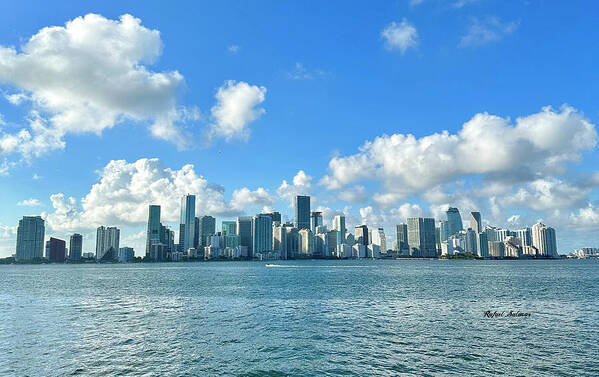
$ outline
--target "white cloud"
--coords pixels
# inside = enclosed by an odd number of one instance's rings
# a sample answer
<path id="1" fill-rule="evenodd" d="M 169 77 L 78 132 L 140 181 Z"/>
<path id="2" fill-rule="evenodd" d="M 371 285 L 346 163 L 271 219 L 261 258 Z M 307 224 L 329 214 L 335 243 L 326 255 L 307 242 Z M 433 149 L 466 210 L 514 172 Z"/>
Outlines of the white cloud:
<path id="1" fill-rule="evenodd" d="M 364 207 L 359 210 L 363 225 L 366 224 L 370 227 L 393 227 L 400 223 L 404 223 L 408 217 L 419 217 L 424 215 L 422 208 L 417 204 L 405 203 L 400 206 L 389 210 L 380 210 L 370 206 Z"/>
<path id="2" fill-rule="evenodd" d="M 367 179 L 378 181 L 382 184 L 383 193 L 377 197 L 379 202 L 393 202 L 412 194 L 425 192 L 438 185 L 468 176 L 480 175 L 488 182 L 507 182 L 511 184 L 533 180 L 565 172 L 567 163 L 580 161 L 581 153 L 595 147 L 597 140 L 596 128 L 576 110 L 565 105 L 559 112 L 548 107 L 543 108 L 541 112 L 517 119 L 513 125 L 509 119 L 483 113 L 475 115 L 456 135 L 446 131 L 419 138 L 412 135 L 396 134 L 390 136 L 384 135 L 367 142 L 359 148 L 359 153 L 343 157 L 333 157 L 329 163 L 329 173 L 319 181 L 330 189 L 339 189 L 351 183 Z"/>
<path id="3" fill-rule="evenodd" d="M 337 196 L 341 200 L 349 202 L 357 202 L 357 203 L 366 201 L 368 197 L 365 187 L 361 185 L 357 185 L 344 190 L 340 190 Z"/>
<path id="4" fill-rule="evenodd" d="M 240 48 L 238 45 L 229 45 L 227 49 L 230 53 L 234 54 L 238 52 Z"/>
<path id="5" fill-rule="evenodd" d="M 41 175 L 40 177 L 37 173 L 34 173 L 32 177 L 33 180 L 37 180 L 41 179 Z"/>
<path id="6" fill-rule="evenodd" d="M 461 39 L 459 45 L 461 47 L 473 47 L 499 41 L 504 37 L 511 34 L 518 28 L 518 22 L 503 22 L 494 16 L 485 20 L 475 18 L 467 32 Z"/>
<path id="7" fill-rule="evenodd" d="M 211 108 L 211 112 L 214 122 L 211 127 L 208 136 L 209 140 L 220 137 L 228 141 L 235 139 L 248 140 L 250 132 L 248 124 L 256 120 L 267 111 L 263 108 L 257 107 L 265 100 L 266 88 L 248 84 L 245 82 L 237 82 L 230 80 L 219 88 L 215 96 L 217 104 Z"/>
<path id="8" fill-rule="evenodd" d="M 293 200 L 294 196 L 299 195 L 308 195 L 311 193 L 312 183 L 311 185 L 312 177 L 306 174 L 303 170 L 299 170 L 297 174 L 294 177 L 290 185 L 285 179 L 277 190 L 277 194 L 284 199 L 289 200 L 291 206 L 293 206 Z M 312 199 L 311 205 L 314 201 L 313 197 Z"/>
<path id="9" fill-rule="evenodd" d="M 119 20 L 112 20 L 96 14 L 89 14 L 69 21 L 63 26 L 45 27 L 32 36 L 19 50 L 12 47 L 0 47 L 0 82 L 15 88 L 19 91 L 6 97 L 14 105 L 30 103 L 38 124 L 44 123 L 43 128 L 35 127 L 31 124 L 14 135 L 1 134 L 1 153 L 19 153 L 27 157 L 36 156 L 54 149 L 64 149 L 63 137 L 69 133 L 99 133 L 126 120 L 148 123 L 154 136 L 174 142 L 180 147 L 184 147 L 188 139 L 184 137 L 179 125 L 186 120 L 181 115 L 184 111 L 177 104 L 176 93 L 184 84 L 183 76 L 177 71 L 153 72 L 148 67 L 160 57 L 163 47 L 159 31 L 149 29 L 141 25 L 141 20 L 129 15 L 122 15 Z M 11 145 L 16 139 L 21 144 L 32 145 L 36 147 L 21 147 Z"/>
<path id="10" fill-rule="evenodd" d="M 456 8 L 460 8 L 464 7 L 464 6 L 475 2 L 479 0 L 458 0 L 454 2 L 453 5 Z"/>
<path id="11" fill-rule="evenodd" d="M 381 36 L 385 41 L 385 47 L 390 50 L 399 49 L 403 54 L 408 48 L 417 46 L 418 42 L 418 33 L 415 27 L 404 18 L 399 24 L 395 22 L 390 23 L 386 28 L 381 31 Z"/>
<path id="12" fill-rule="evenodd" d="M 131 163 L 123 160 L 112 160 L 100 172 L 100 181 L 93 185 L 88 194 L 79 201 L 72 197 L 66 197 L 62 192 L 50 196 L 54 212 L 44 214 L 51 229 L 62 231 L 73 231 L 81 229 L 92 229 L 100 225 L 134 226 L 144 224 L 147 220 L 149 203 L 161 205 L 161 214 L 164 222 L 178 222 L 181 196 L 188 193 L 196 195 L 196 213 L 220 216 L 230 216 L 243 213 L 247 205 L 260 205 L 271 202 L 267 191 L 261 188 L 254 191 L 244 188 L 235 191 L 231 202 L 224 201 L 224 188 L 220 185 L 209 182 L 203 177 L 197 174 L 193 165 L 185 165 L 179 171 L 165 167 L 159 159 L 149 159 L 143 158 Z"/>
<path id="13" fill-rule="evenodd" d="M 35 207 L 44 205 L 40 202 L 40 200 L 35 198 L 31 198 L 29 199 L 23 200 L 18 202 L 17 204 L 18 206 Z"/>

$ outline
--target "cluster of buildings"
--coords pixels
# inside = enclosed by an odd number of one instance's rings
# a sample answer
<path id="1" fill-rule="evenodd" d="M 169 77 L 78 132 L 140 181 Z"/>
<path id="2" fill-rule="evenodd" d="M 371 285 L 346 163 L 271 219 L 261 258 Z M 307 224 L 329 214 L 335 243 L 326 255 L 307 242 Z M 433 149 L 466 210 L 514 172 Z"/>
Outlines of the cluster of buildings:
<path id="1" fill-rule="evenodd" d="M 333 218 L 331 230 L 324 222 L 322 212 L 310 210 L 310 197 L 299 195 L 294 197 L 294 222 L 282 222 L 280 212 L 262 213 L 252 216 L 240 216 L 234 221 L 222 221 L 218 232 L 215 218 L 209 215 L 196 216 L 196 196 L 190 194 L 182 196 L 178 239 L 175 243 L 175 232 L 161 223 L 161 206 L 151 204 L 148 209 L 147 235 L 144 261 L 166 261 L 222 259 L 231 260 L 237 259 L 254 260 L 320 258 L 365 258 L 398 257 L 429 258 L 465 256 L 484 258 L 558 258 L 555 230 L 539 222 L 531 227 L 517 230 L 502 229 L 490 226 L 483 227 L 480 212 L 470 212 L 470 226 L 465 229 L 458 209 L 451 207 L 446 212 L 446 219 L 436 222 L 434 218 L 414 217 L 396 226 L 396 239 L 388 250 L 384 228 L 369 229 L 367 225 L 356 225 L 353 234 L 347 230 L 345 216 L 337 215 Z M 52 237 L 45 244 L 45 258 L 51 262 L 79 261 L 83 258 L 94 259 L 99 262 L 131 262 L 134 258 L 134 250 L 129 247 L 119 247 L 120 231 L 117 227 L 100 226 L 96 232 L 96 253 L 82 253 L 82 235 L 74 234 L 70 237 L 68 249 L 65 241 Z M 19 222 L 16 259 L 20 261 L 40 259 L 44 248 L 44 220 L 38 216 L 26 216 Z"/>

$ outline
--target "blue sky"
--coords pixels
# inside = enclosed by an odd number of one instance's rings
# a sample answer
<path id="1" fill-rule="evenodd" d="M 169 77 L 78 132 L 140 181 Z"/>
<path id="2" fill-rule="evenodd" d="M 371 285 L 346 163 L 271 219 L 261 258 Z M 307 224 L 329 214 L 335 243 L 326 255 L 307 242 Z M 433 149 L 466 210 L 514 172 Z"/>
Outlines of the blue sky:
<path id="1" fill-rule="evenodd" d="M 22 1 L 0 3 L 0 141 L 2 210 L 0 216 L 0 257 L 14 253 L 15 225 L 23 214 L 41 214 L 48 219 L 47 233 L 64 237 L 76 230 L 87 236 L 85 250 L 93 250 L 93 229 L 100 224 L 121 226 L 124 242 L 143 250 L 143 210 L 160 192 L 134 186 L 140 179 L 146 187 L 162 178 L 169 182 L 173 198 L 186 186 L 173 175 L 186 164 L 194 165 L 190 186 L 206 199 L 200 213 L 213 212 L 219 220 L 272 208 L 290 216 L 289 197 L 295 193 L 309 193 L 329 217 L 344 210 L 352 224 L 363 223 L 384 227 L 392 240 L 392 226 L 408 215 L 438 216 L 446 205 L 457 205 L 466 219 L 468 210 L 480 210 L 488 223 L 516 228 L 541 220 L 557 229 L 559 252 L 595 243 L 599 215 L 595 206 L 597 178 L 596 123 L 599 116 L 597 101 L 599 7 L 589 2 L 424 0 L 383 2 L 201 2 L 123 1 L 47 3 Z M 53 137 L 20 149 L 25 140 L 16 136 L 24 129 L 34 136 L 33 118 Z M 75 42 L 65 42 L 57 37 L 41 38 L 27 47 L 29 39 L 52 25 Z M 113 80 L 117 68 L 121 74 L 150 72 L 137 89 L 133 82 Z M 64 24 L 93 12 L 107 33 L 96 32 L 91 18 L 81 18 L 77 30 Z M 139 21 L 131 35 L 118 28 L 126 13 Z M 173 90 L 150 86 L 158 74 L 166 74 Z M 479 113 L 470 137 L 455 137 Z M 111 61 L 121 55 L 132 61 L 130 66 L 114 68 Z M 115 176 L 115 171 L 131 170 L 134 182 Z M 481 153 L 462 148 L 481 139 Z M 385 136 L 414 134 L 414 143 Z M 534 141 L 548 135 L 560 135 L 560 140 Z M 102 51 L 101 40 L 119 41 Z M 421 162 L 413 157 L 422 151 L 430 157 Z M 169 218 L 175 219 L 178 202 L 174 200 Z M 134 162 L 144 158 L 157 158 L 150 165 Z M 425 139 L 446 130 L 450 136 Z M 359 148 L 379 137 L 375 147 Z M 110 161 L 125 160 L 118 170 Z M 85 77 L 93 74 L 101 88 Z M 136 38 L 135 47 L 122 47 Z M 123 190 L 117 198 L 110 189 Z M 517 118 L 526 118 L 519 129 Z"/>

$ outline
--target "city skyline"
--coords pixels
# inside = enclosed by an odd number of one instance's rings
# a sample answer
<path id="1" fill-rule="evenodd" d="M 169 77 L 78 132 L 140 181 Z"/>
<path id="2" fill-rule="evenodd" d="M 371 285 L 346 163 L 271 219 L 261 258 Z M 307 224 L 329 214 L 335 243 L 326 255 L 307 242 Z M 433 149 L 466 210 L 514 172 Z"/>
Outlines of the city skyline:
<path id="1" fill-rule="evenodd" d="M 0 136 L 0 258 L 14 254 L 18 224 L 23 215 L 44 217 L 46 234 L 69 242 L 71 234 L 82 234 L 83 252 L 95 252 L 96 229 L 101 225 L 119 228 L 122 245 L 132 246 L 140 257 L 147 249 L 148 204 L 161 205 L 161 221 L 178 239 L 181 195 L 196 195 L 195 216 L 211 215 L 219 221 L 278 210 L 284 220 L 294 219 L 293 196 L 311 196 L 311 212 L 321 212 L 324 225 L 331 227 L 334 215 L 345 214 L 348 230 L 365 223 L 374 229 L 383 228 L 388 246 L 395 240 L 395 226 L 409 217 L 441 218 L 449 207 L 460 208 L 462 226 L 472 223 L 468 213 L 479 210 L 484 224 L 517 230 L 541 221 L 555 228 L 560 253 L 595 245 L 599 235 L 599 173 L 596 168 L 598 110 L 594 94 L 596 50 L 585 46 L 585 40 L 597 36 L 596 20 L 583 4 L 564 6 L 535 2 L 502 4 L 500 8 L 487 1 L 463 2 L 460 6 L 434 1 L 371 4 L 358 2 L 339 15 L 335 2 L 324 4 L 322 14 L 299 2 L 242 4 L 157 4 L 155 8 L 106 2 L 90 8 L 87 4 L 3 4 L 0 14 Z M 66 69 L 47 70 L 47 58 L 61 63 Z M 285 18 L 303 27 L 290 28 Z M 189 232 L 195 233 L 196 224 L 187 224 Z"/>

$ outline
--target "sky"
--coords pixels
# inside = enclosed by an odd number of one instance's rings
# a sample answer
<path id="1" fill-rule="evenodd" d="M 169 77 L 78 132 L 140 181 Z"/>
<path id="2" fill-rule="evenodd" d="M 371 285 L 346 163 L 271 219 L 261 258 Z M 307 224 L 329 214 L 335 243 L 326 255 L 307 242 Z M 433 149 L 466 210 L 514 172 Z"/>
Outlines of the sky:
<path id="1" fill-rule="evenodd" d="M 177 230 L 181 194 L 197 194 L 197 215 L 213 215 L 220 221 L 273 210 L 292 220 L 291 198 L 297 194 L 311 194 L 313 210 L 321 210 L 328 225 L 336 214 L 346 214 L 348 227 L 360 224 L 384 228 L 390 248 L 397 224 L 412 216 L 430 216 L 443 220 L 448 206 L 458 207 L 466 224 L 470 211 L 481 211 L 484 224 L 517 229 L 542 221 L 556 229 L 559 253 L 585 246 L 599 247 L 599 180 L 597 142 L 599 69 L 599 5 L 590 2 L 463 0 L 400 0 L 394 1 L 251 1 L 155 1 L 1 2 L 0 12 L 0 258 L 15 253 L 18 220 L 24 215 L 41 215 L 46 221 L 46 235 L 66 239 L 75 231 L 84 235 L 84 252 L 95 251 L 95 228 L 102 224 L 121 228 L 121 246 L 134 246 L 137 256 L 144 253 L 148 204 L 161 204 L 163 222 Z"/>

